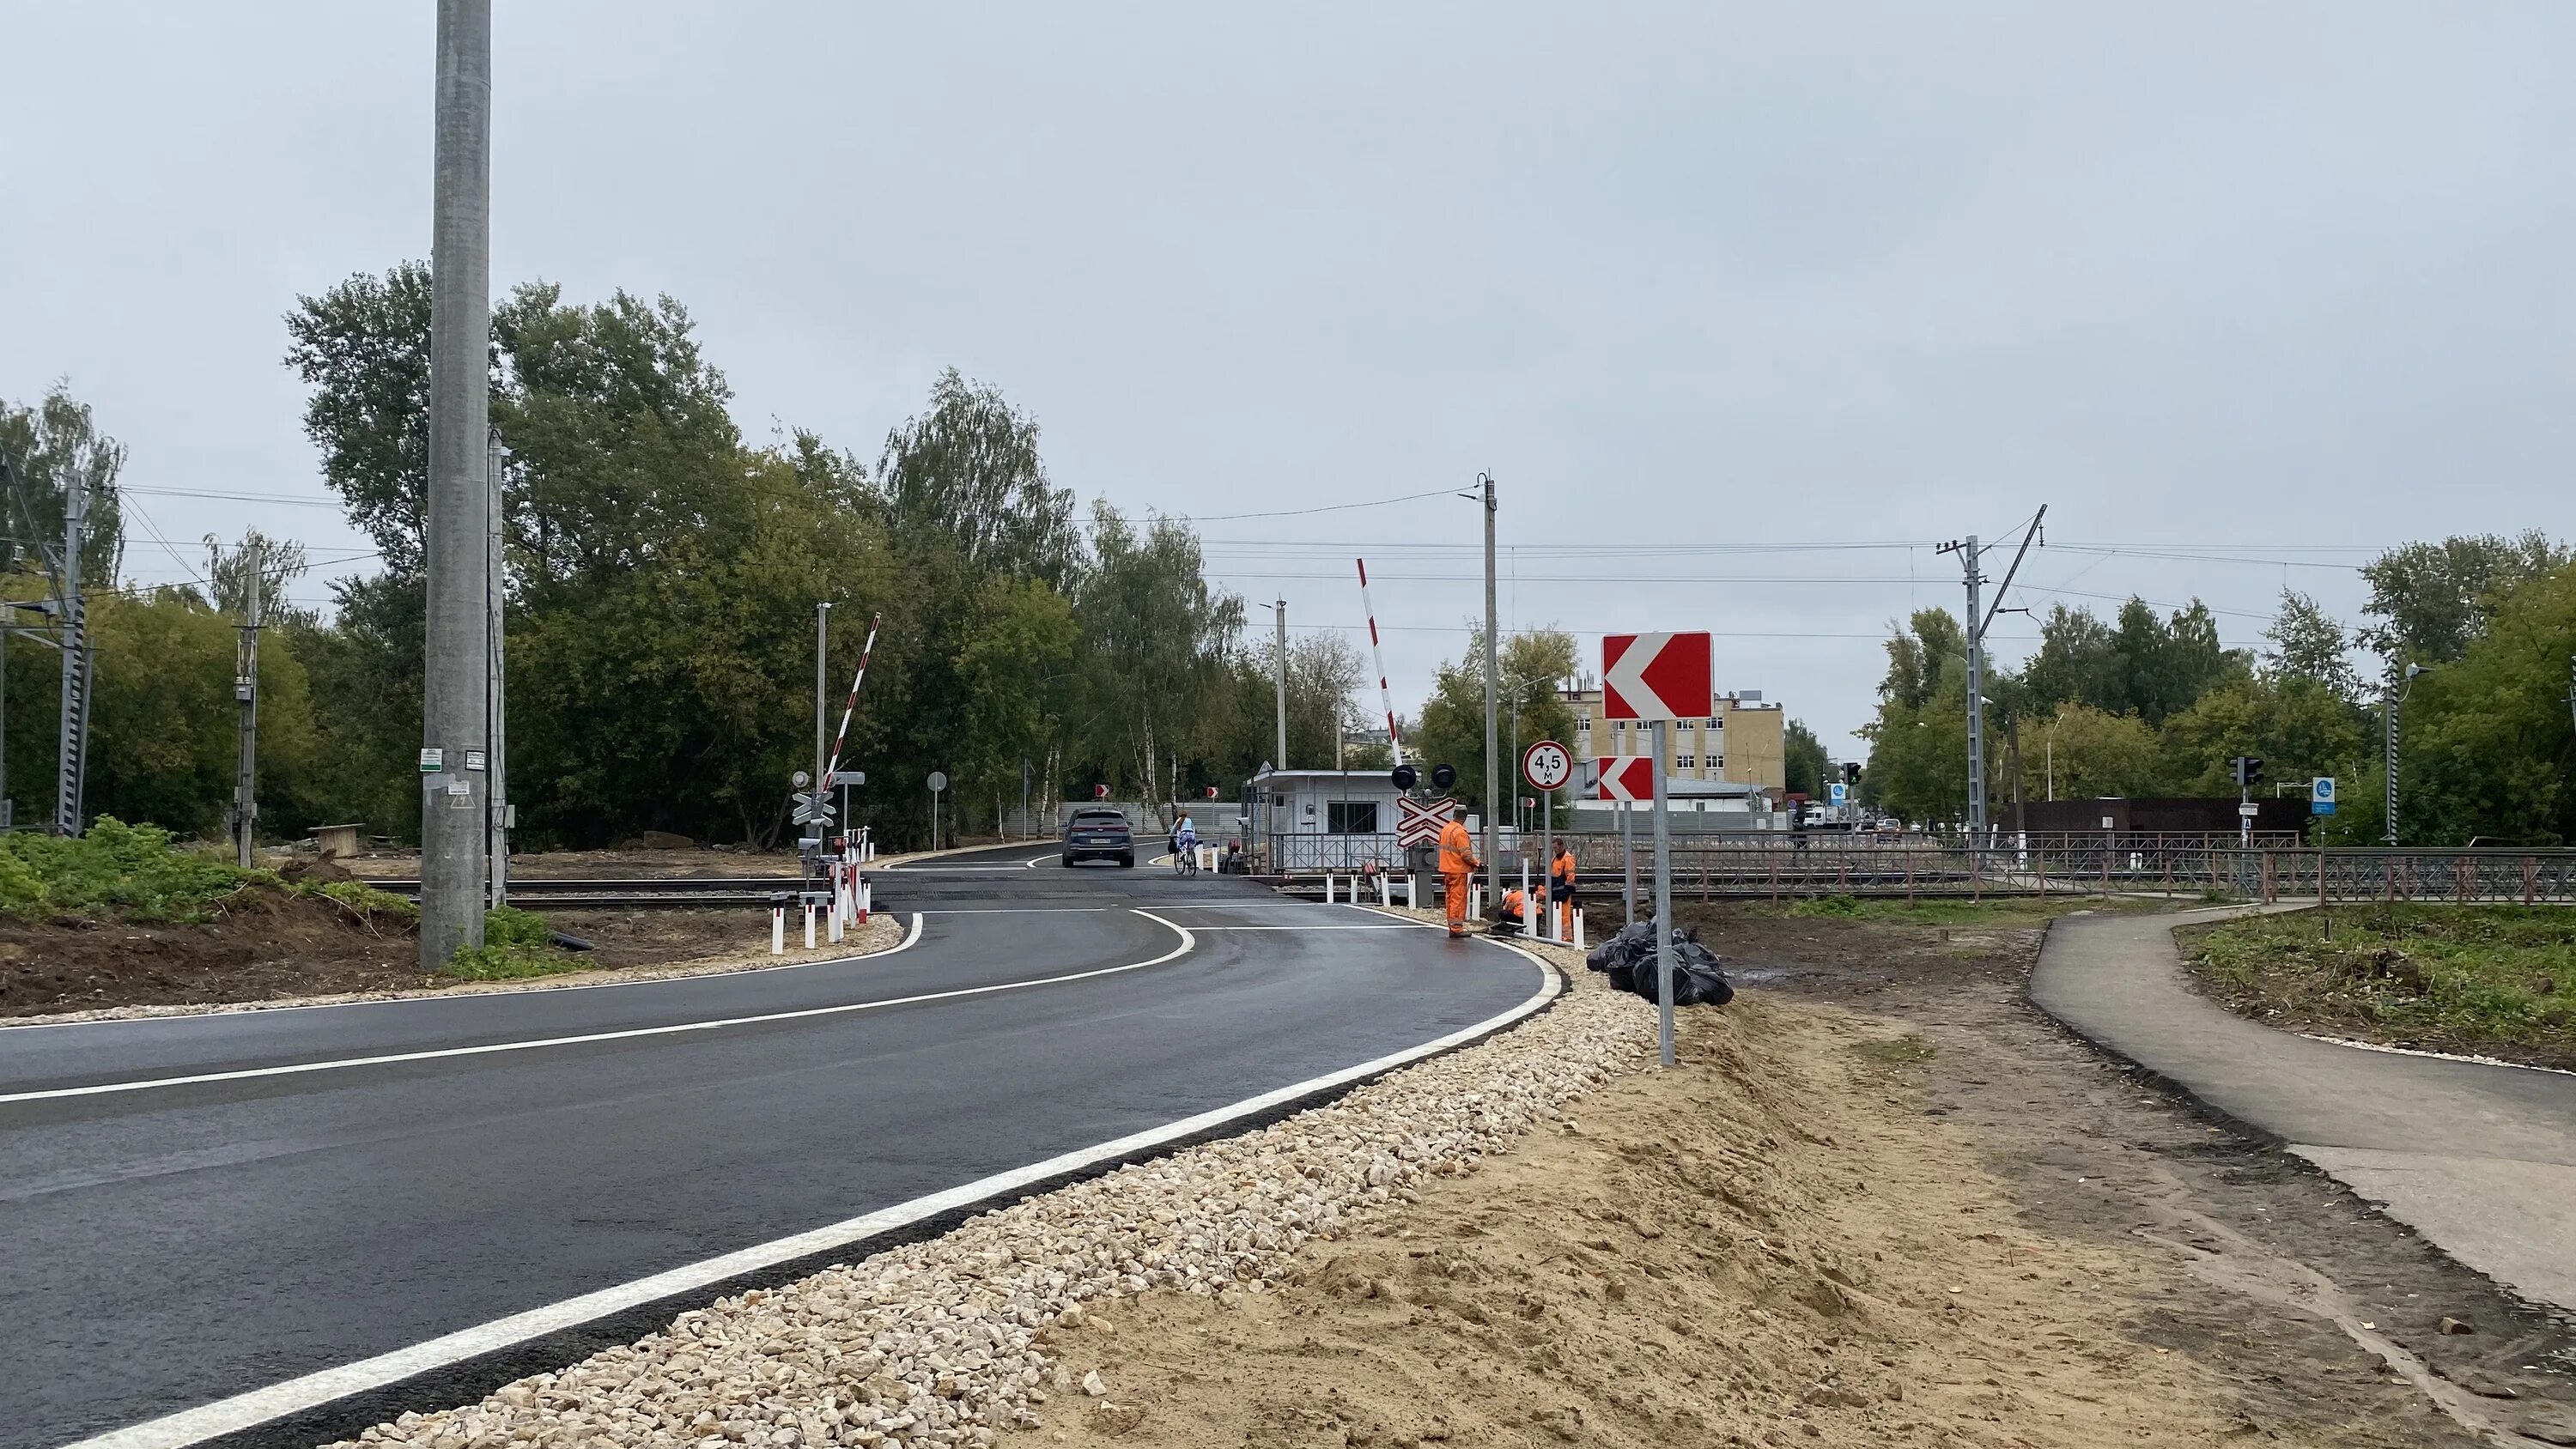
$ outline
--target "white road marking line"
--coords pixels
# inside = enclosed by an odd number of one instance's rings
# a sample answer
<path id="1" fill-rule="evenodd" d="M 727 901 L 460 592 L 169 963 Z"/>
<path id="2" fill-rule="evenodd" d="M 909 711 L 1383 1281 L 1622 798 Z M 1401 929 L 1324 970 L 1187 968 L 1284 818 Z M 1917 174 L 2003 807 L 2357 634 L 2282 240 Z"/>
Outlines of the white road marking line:
<path id="1" fill-rule="evenodd" d="M 1390 931 L 1405 929 L 1412 924 L 1408 922 L 1382 925 L 1225 925 L 1199 924 L 1192 929 L 1202 932 L 1231 932 L 1254 931 L 1303 932 Z"/>
<path id="2" fill-rule="evenodd" d="M 897 944 L 878 951 L 807 961 L 797 961 L 689 975 L 556 986 L 532 985 L 523 990 L 399 996 L 365 1000 L 239 1006 L 151 1016 L 112 1017 L 80 1021 L 28 1022 L 0 1026 L 0 1032 L 127 1025 L 136 1023 L 191 1022 L 276 1012 L 391 1006 L 417 1002 L 446 1002 L 519 997 L 535 991 L 562 992 L 614 989 L 632 989 L 845 964 L 878 959 L 904 951 L 918 942 L 922 926 L 917 912 L 910 930 Z"/>
<path id="3" fill-rule="evenodd" d="M 1559 974 L 1539 958 L 1506 943 L 1494 942 L 1539 966 L 1541 981 L 1536 993 L 1493 1017 L 1423 1044 L 1210 1110 L 827 1226 L 492 1321 L 375 1357 L 319 1372 L 76 1442 L 65 1449 L 175 1449 L 238 1431 L 661 1299 L 676 1297 L 784 1263 L 837 1250 L 910 1224 L 1011 1193 L 1039 1182 L 1200 1133 L 1334 1087 L 1367 1078 L 1498 1031 L 1544 1008 L 1562 990 Z"/>
<path id="4" fill-rule="evenodd" d="M 207 1084 L 522 1051 L 697 1032 L 845 1014 L 1060 984 L 1160 965 L 1191 951 L 1197 942 L 1189 929 L 1141 910 L 1134 911 L 1178 933 L 1182 944 L 1152 960 L 1049 977 L 865 1002 L 560 1037 L 376 1055 L 364 1057 L 0 1094 L 0 1104 L 118 1094 L 189 1085 Z M 915 915 L 914 935 L 918 936 L 920 917 Z"/>

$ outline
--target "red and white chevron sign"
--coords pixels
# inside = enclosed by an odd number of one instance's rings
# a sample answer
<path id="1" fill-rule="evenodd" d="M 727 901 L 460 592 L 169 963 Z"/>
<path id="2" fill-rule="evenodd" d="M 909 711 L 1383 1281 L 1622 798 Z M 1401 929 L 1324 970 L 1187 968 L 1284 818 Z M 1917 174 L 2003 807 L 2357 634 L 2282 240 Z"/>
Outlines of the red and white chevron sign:
<path id="1" fill-rule="evenodd" d="M 1653 795 L 1653 758 L 1649 755 L 1603 757 L 1598 759 L 1599 774 L 1596 795 L 1597 800 L 1650 802 Z"/>
<path id="2" fill-rule="evenodd" d="M 1604 717 L 1616 720 L 1675 720 L 1704 717 L 1714 713 L 1712 634 L 1705 632 L 1605 635 L 1603 641 Z"/>

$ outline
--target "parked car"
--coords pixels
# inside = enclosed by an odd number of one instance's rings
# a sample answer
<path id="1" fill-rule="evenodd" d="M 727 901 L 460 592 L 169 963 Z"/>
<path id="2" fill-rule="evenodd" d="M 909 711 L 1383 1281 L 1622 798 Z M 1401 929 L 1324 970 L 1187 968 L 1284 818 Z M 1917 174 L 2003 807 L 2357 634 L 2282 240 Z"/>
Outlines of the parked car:
<path id="1" fill-rule="evenodd" d="M 1123 812 L 1110 809 L 1084 809 L 1076 811 L 1067 823 L 1062 854 L 1063 865 L 1069 867 L 1084 859 L 1115 859 L 1121 867 L 1134 867 L 1135 853 L 1131 828 Z"/>

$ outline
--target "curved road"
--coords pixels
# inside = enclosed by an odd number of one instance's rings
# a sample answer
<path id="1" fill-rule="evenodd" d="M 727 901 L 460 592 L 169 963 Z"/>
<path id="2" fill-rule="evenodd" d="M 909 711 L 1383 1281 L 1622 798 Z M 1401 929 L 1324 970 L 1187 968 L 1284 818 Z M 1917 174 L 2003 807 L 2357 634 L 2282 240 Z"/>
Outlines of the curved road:
<path id="1" fill-rule="evenodd" d="M 919 918 L 905 948 L 876 958 L 618 986 L 0 1030 L 0 1446 L 59 1444 L 109 1434 L 117 1445 L 314 1441 L 405 1406 L 426 1407 L 635 1334 L 714 1287 L 864 1253 L 863 1236 L 1082 1165 L 1089 1151 L 1269 1094 L 1295 1090 L 1531 1006 L 1545 988 L 1530 958 L 1346 908 L 1291 903 L 1240 880 L 1098 865 L 1065 871 L 1048 851 L 1016 846 L 878 871 L 878 908 Z"/>

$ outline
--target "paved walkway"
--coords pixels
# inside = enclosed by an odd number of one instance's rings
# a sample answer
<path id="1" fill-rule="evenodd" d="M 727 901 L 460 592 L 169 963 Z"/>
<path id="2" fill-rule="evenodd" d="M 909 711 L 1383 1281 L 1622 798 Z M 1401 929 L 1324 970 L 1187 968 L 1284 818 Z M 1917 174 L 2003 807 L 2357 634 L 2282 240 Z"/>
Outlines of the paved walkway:
<path id="1" fill-rule="evenodd" d="M 2245 1020 L 2187 989 L 2171 933 L 2173 926 L 2225 918 L 2234 910 L 2151 916 L 2074 916 L 2054 924 L 2029 990 L 2035 1004 L 2086 1038 L 2172 1081 L 2214 1108 L 2282 1139 L 2290 1148 L 2473 1268 L 2531 1299 L 2576 1310 L 2576 1075 L 2354 1049 L 2280 1031 Z"/>

